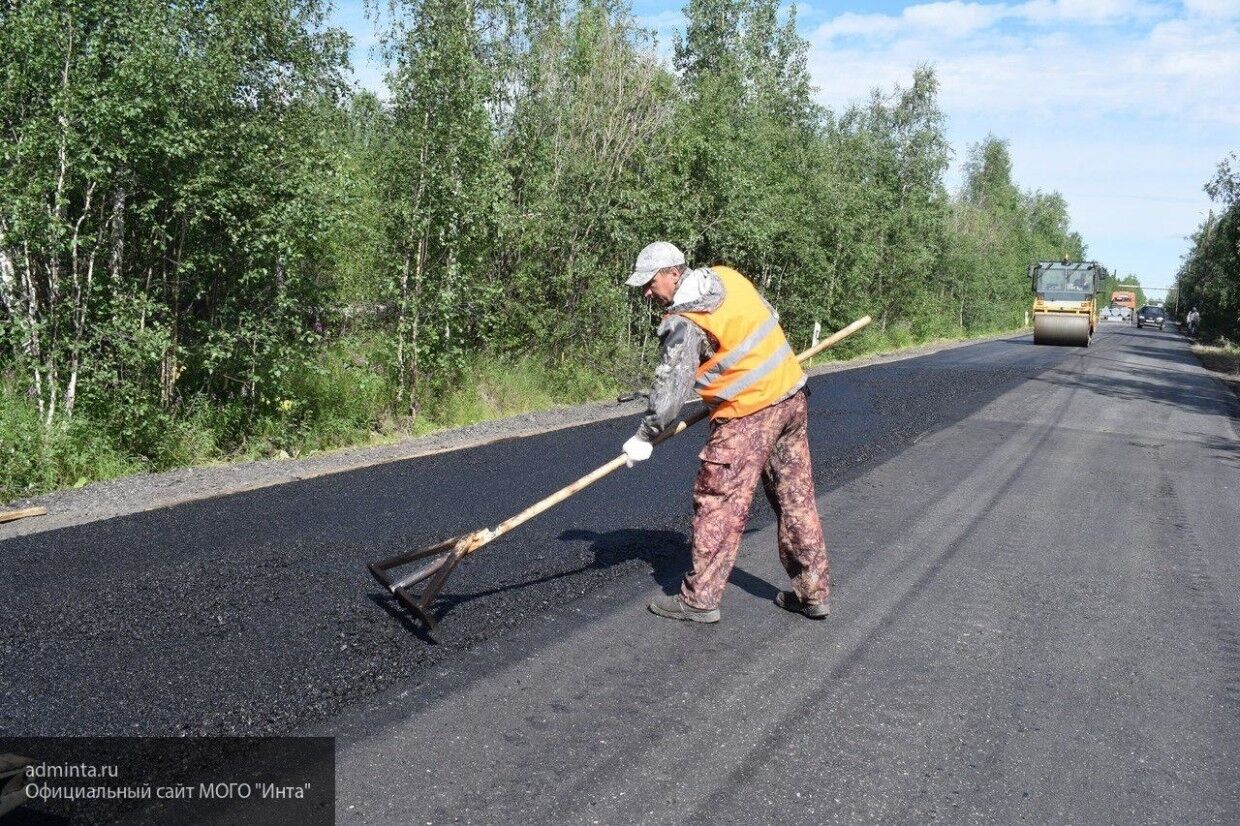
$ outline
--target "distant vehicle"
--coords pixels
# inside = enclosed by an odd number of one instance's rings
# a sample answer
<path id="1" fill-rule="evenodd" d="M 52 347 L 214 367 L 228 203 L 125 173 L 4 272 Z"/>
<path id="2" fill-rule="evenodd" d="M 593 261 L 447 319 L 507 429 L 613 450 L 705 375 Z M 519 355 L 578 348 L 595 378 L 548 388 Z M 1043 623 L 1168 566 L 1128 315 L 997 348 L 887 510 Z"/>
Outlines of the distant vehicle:
<path id="1" fill-rule="evenodd" d="M 1132 312 L 1131 308 L 1112 305 L 1102 309 L 1099 315 L 1099 321 L 1130 322 Z"/>
<path id="2" fill-rule="evenodd" d="M 1159 330 L 1163 330 L 1165 326 L 1165 314 L 1163 308 L 1149 305 L 1141 307 L 1137 314 L 1137 327 L 1152 326 L 1157 325 Z"/>
<path id="3" fill-rule="evenodd" d="M 1118 319 L 1126 322 L 1131 323 L 1137 311 L 1136 298 L 1135 292 L 1120 290 L 1111 293 L 1110 307 L 1119 309 Z M 1114 319 L 1116 316 L 1113 312 L 1110 317 Z"/>
<path id="4" fill-rule="evenodd" d="M 1033 342 L 1038 345 L 1088 346 L 1091 341 L 1097 316 L 1097 291 L 1107 276 L 1107 270 L 1096 262 L 1073 262 L 1066 259 L 1060 262 L 1037 262 L 1029 266 L 1028 272 L 1034 297 L 1032 312 L 1034 327 Z"/>

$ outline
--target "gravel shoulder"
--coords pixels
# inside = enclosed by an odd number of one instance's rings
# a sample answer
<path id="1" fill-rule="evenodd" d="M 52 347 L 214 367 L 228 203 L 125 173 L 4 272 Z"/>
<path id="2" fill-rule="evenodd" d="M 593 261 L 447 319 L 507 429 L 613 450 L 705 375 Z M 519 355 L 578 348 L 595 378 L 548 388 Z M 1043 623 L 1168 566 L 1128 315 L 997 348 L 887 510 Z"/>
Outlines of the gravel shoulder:
<path id="1" fill-rule="evenodd" d="M 131 514 L 179 505 L 381 464 L 474 447 L 605 420 L 639 415 L 645 410 L 643 399 L 625 402 L 603 401 L 518 415 L 431 434 L 388 445 L 347 448 L 298 459 L 253 461 L 129 476 L 10 502 L 5 508 L 47 507 L 47 514 L 0 525 L 0 541 Z M 1027 334 L 1009 332 L 957 342 L 935 342 L 895 352 L 817 366 L 807 371 L 811 376 L 909 359 L 995 340 L 1017 338 Z"/>

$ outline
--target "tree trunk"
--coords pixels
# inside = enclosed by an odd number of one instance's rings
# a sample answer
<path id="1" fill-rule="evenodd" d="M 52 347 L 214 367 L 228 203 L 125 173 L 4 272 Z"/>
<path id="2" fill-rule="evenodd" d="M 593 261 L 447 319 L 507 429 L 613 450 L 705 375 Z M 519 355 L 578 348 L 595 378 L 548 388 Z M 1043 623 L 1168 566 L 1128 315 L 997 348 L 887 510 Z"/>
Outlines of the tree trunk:
<path id="1" fill-rule="evenodd" d="M 408 320 L 410 292 L 410 279 L 412 266 L 411 259 L 413 254 L 410 250 L 406 249 L 402 266 L 400 281 L 396 338 L 397 351 L 396 355 L 397 367 L 397 405 L 403 405 L 408 391 L 408 367 L 406 357 L 406 338 L 408 327 Z"/>
<path id="2" fill-rule="evenodd" d="M 42 343 L 38 325 L 38 314 L 36 284 L 30 255 L 29 244 L 25 243 L 23 247 L 23 279 L 26 296 L 26 311 L 27 333 L 26 351 L 32 365 L 33 379 L 33 387 L 41 420 L 45 415 L 45 405 L 43 393 L 42 354 Z"/>
<path id="3" fill-rule="evenodd" d="M 420 408 L 419 397 L 420 360 L 419 345 L 421 299 L 426 255 L 428 242 L 426 229 L 424 228 L 419 239 L 415 261 L 412 297 L 413 316 L 410 343 L 411 355 L 409 414 L 416 419 Z"/>
<path id="4" fill-rule="evenodd" d="M 43 411 L 45 427 L 50 428 L 55 419 L 59 394 L 57 354 L 59 347 L 59 330 L 62 264 L 60 251 L 53 239 L 49 237 L 47 264 L 47 303 L 45 315 L 49 326 L 48 345 L 44 354 L 47 385 L 46 407 Z M 52 226 L 64 224 L 67 201 L 65 192 L 69 175 L 68 143 L 71 121 L 63 111 L 56 117 L 59 128 L 56 184 L 48 210 Z M 61 68 L 60 93 L 66 101 L 69 97 L 70 70 L 74 48 L 74 30 L 71 21 L 66 34 L 67 40 L 64 61 Z"/>
<path id="5" fill-rule="evenodd" d="M 71 273 L 74 290 L 72 311 L 73 327 L 69 358 L 69 377 L 64 394 L 64 413 L 67 418 L 72 418 L 83 347 L 86 337 L 87 312 L 92 289 L 98 244 L 92 244 L 85 274 L 81 273 L 81 263 L 79 255 L 81 227 L 90 213 L 96 184 L 92 181 L 87 188 L 81 214 L 75 224 L 71 242 Z"/>
<path id="6" fill-rule="evenodd" d="M 109 276 L 115 290 L 119 288 L 122 276 L 124 257 L 125 216 L 127 193 L 123 185 L 118 186 L 113 196 L 112 209 L 109 222 L 110 242 Z M 122 168 L 121 175 L 125 174 Z"/>
<path id="7" fill-rule="evenodd" d="M 431 113 L 428 108 L 423 115 L 423 142 L 419 150 L 418 169 L 418 179 L 412 206 L 413 223 L 409 229 L 409 241 L 417 240 L 414 246 L 411 286 L 409 252 L 407 247 L 402 273 L 400 317 L 398 321 L 398 364 L 400 384 L 398 392 L 398 403 L 403 402 L 404 392 L 408 389 L 408 408 L 410 416 L 416 418 L 419 407 L 417 392 L 419 364 L 418 342 L 420 323 L 420 300 L 423 274 L 428 245 L 428 228 L 422 221 L 422 203 L 426 187 L 426 164 L 429 148 L 425 138 L 429 129 Z M 407 353 L 405 331 L 410 333 Z"/>

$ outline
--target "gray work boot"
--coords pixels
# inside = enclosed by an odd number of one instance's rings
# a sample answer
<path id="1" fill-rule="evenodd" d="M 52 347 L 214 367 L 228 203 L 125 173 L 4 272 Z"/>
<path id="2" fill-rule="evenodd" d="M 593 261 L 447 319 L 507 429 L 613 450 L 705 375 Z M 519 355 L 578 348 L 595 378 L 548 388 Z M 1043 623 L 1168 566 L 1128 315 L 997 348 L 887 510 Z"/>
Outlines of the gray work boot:
<path id="1" fill-rule="evenodd" d="M 660 596 L 649 604 L 649 610 L 656 615 L 668 618 L 703 623 L 717 623 L 720 619 L 720 612 L 718 608 L 712 609 L 699 609 L 684 603 L 679 594 L 668 596 Z"/>
<path id="2" fill-rule="evenodd" d="M 803 601 L 794 591 L 782 591 L 775 597 L 775 603 L 780 607 L 792 612 L 799 613 L 811 619 L 825 619 L 830 613 L 830 602 L 829 597 L 822 602 L 811 603 Z"/>

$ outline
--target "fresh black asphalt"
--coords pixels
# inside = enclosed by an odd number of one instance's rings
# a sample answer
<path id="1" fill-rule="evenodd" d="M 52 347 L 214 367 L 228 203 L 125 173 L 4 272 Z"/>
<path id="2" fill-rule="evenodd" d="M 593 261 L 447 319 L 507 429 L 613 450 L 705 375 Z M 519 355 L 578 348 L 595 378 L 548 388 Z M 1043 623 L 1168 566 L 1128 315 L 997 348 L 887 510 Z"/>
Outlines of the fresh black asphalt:
<path id="1" fill-rule="evenodd" d="M 687 629 L 643 613 L 643 599 L 674 585 L 687 562 L 691 482 L 704 432 L 693 430 L 659 447 L 652 461 L 615 474 L 478 553 L 448 582 L 436 644 L 424 639 L 364 570 L 367 561 L 496 523 L 616 455 L 637 422 L 617 420 L 1 542 L 5 575 L 0 608 L 0 734 L 190 734 L 331 733 L 341 738 L 340 821 L 605 822 L 947 820 L 1062 822 L 1234 822 L 1240 786 L 1233 770 L 1240 740 L 1240 623 L 1236 401 L 1198 366 L 1175 334 L 1106 328 L 1091 349 L 1034 347 L 1027 339 L 999 341 L 811 379 L 811 444 L 836 581 L 835 614 L 812 624 L 769 605 L 780 582 L 769 507 L 759 499 L 719 628 Z"/>
<path id="2" fill-rule="evenodd" d="M 480 552 L 457 569 L 444 593 L 444 621 L 435 644 L 429 644 L 366 572 L 366 562 L 497 523 L 617 455 L 637 421 L 615 420 L 477 448 L 410 460 L 4 541 L 0 610 L 1 732 L 26 735 L 263 734 L 288 732 L 331 716 L 354 701 L 495 636 L 516 632 L 528 618 L 618 577 L 631 580 L 633 589 L 674 582 L 687 563 L 691 486 L 705 425 L 665 443 L 648 463 L 614 474 Z M 949 425 L 990 399 L 1062 360 L 1070 351 L 999 341 L 902 362 L 827 375 L 811 380 L 811 444 L 819 493 L 935 429 Z M 759 494 L 751 528 L 774 518 Z"/>

